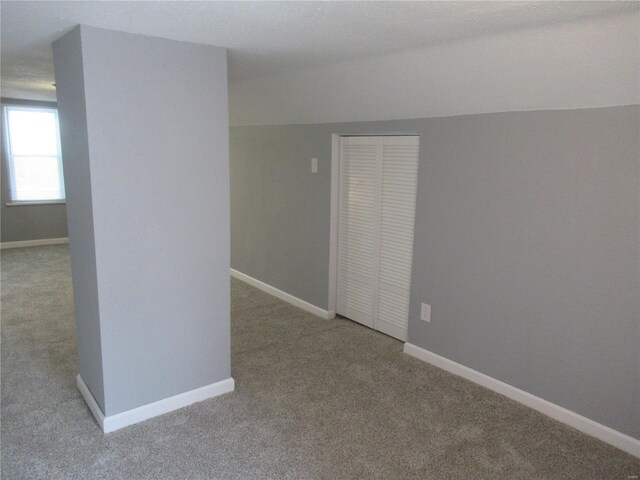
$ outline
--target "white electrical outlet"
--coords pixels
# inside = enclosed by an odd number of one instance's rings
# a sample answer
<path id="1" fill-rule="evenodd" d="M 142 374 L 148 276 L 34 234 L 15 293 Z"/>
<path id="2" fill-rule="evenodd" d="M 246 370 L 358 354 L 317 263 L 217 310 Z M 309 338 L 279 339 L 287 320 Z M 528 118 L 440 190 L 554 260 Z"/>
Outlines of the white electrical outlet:
<path id="1" fill-rule="evenodd" d="M 311 172 L 313 173 L 317 173 L 318 171 L 318 159 L 316 158 L 312 158 L 311 161 Z"/>
<path id="2" fill-rule="evenodd" d="M 422 303 L 421 306 L 421 320 L 425 321 L 426 322 L 430 322 L 431 318 L 431 306 L 428 304 Z"/>

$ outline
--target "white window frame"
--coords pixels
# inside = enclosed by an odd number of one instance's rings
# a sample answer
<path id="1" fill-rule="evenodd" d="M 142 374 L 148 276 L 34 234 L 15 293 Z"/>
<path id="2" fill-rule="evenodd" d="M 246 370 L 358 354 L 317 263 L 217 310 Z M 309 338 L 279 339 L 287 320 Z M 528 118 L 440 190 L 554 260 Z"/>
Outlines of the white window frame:
<path id="1" fill-rule="evenodd" d="M 60 140 L 60 129 L 57 108 L 51 107 L 7 104 L 2 104 L 3 125 L 3 134 L 8 181 L 9 199 L 6 203 L 7 206 L 36 205 L 59 204 L 66 204 L 66 194 L 64 182 L 63 167 Z M 10 142 L 8 114 L 9 110 L 18 111 L 43 112 L 53 112 L 56 124 L 58 148 L 57 149 L 58 153 L 57 157 L 60 187 L 63 197 L 59 199 L 33 200 L 14 200 L 15 184 L 15 171 L 12 151 Z"/>

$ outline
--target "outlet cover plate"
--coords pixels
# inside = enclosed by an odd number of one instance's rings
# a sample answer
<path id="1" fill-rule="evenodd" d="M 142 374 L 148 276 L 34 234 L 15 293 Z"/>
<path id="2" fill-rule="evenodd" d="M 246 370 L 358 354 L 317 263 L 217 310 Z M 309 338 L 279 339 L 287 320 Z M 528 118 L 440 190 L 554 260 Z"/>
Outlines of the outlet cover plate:
<path id="1" fill-rule="evenodd" d="M 428 304 L 422 303 L 421 306 L 421 320 L 425 321 L 426 322 L 430 322 L 431 318 L 431 306 Z"/>

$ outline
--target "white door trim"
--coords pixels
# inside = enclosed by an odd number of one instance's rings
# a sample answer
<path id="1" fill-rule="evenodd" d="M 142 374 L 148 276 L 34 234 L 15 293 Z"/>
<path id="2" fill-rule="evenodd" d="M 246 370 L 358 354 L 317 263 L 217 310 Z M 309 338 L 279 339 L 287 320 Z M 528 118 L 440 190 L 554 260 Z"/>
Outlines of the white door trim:
<path id="1" fill-rule="evenodd" d="M 329 277 L 328 300 L 328 309 L 334 316 L 337 308 L 337 266 L 338 228 L 339 185 L 340 147 L 340 139 L 341 135 L 334 133 L 332 136 L 331 177 L 330 208 L 330 237 L 329 260 Z"/>

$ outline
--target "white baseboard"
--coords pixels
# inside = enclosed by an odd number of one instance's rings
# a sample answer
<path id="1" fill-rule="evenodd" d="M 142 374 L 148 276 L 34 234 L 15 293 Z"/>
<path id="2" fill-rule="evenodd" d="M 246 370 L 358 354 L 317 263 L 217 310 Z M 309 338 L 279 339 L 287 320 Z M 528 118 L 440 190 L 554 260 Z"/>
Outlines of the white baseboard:
<path id="1" fill-rule="evenodd" d="M 335 317 L 335 312 L 330 312 L 307 302 L 303 300 L 263 282 L 236 270 L 230 269 L 231 276 L 259 289 L 286 302 L 324 319 L 330 319 Z"/>
<path id="2" fill-rule="evenodd" d="M 79 374 L 77 376 L 77 387 L 90 410 L 100 427 L 104 432 L 105 417 L 100 407 L 87 386 Z"/>
<path id="3" fill-rule="evenodd" d="M 41 246 L 46 245 L 51 245 L 64 244 L 69 243 L 69 238 L 52 238 L 50 239 L 26 240 L 22 241 L 18 241 L 4 242 L 0 243 L 0 249 L 20 248 L 27 247 Z"/>
<path id="4" fill-rule="evenodd" d="M 640 459 L 640 440 L 634 438 L 578 414 L 574 412 L 491 377 L 410 343 L 405 343 L 404 352 L 416 358 L 487 388 L 540 412 L 554 419 L 614 446 Z"/>
<path id="5" fill-rule="evenodd" d="M 139 407 L 117 414 L 105 417 L 102 411 L 80 375 L 77 375 L 77 386 L 89 408 L 104 433 L 108 433 L 187 406 L 195 403 L 233 391 L 236 386 L 232 377 L 212 384 Z"/>

